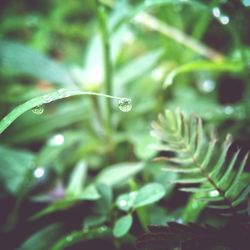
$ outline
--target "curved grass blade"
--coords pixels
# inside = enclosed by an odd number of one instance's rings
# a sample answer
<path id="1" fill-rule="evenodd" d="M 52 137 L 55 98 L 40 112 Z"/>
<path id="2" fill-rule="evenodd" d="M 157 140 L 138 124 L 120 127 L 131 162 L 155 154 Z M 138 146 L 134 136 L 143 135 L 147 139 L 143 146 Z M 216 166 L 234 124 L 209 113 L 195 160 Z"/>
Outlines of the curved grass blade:
<path id="1" fill-rule="evenodd" d="M 235 72 L 239 72 L 243 70 L 244 68 L 244 63 L 240 62 L 229 62 L 225 61 L 221 62 L 213 62 L 201 60 L 197 60 L 197 61 L 192 62 L 182 65 L 181 66 L 176 68 L 169 73 L 163 84 L 164 89 L 165 88 L 173 84 L 175 78 L 180 74 L 192 72 L 196 71 L 200 71 L 204 70 L 209 71 L 218 71 Z"/>
<path id="2" fill-rule="evenodd" d="M 66 98 L 73 96 L 84 95 L 93 95 L 120 100 L 124 99 L 120 97 L 116 97 L 99 93 L 91 92 L 87 92 L 72 90 L 62 89 L 58 89 L 60 90 L 56 91 L 46 94 L 42 96 L 36 97 L 18 106 L 3 118 L 0 122 L 0 135 L 7 128 L 20 116 L 27 111 L 38 106 L 42 105 L 58 100 Z"/>
<path id="3" fill-rule="evenodd" d="M 52 250 L 60 250 L 73 245 L 79 242 L 81 242 L 96 239 L 104 239 L 110 237 L 111 237 L 112 232 L 110 231 L 112 230 L 105 226 L 103 226 L 98 228 L 89 230 L 83 230 L 75 231 L 65 236 L 59 240 L 56 244 L 52 246 Z"/>

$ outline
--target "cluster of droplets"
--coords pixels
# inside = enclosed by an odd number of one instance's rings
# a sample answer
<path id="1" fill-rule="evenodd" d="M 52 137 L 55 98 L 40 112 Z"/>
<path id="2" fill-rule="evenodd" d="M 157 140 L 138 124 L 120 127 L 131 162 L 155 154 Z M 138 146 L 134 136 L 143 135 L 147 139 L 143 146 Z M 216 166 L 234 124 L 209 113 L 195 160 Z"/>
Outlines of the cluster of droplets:
<path id="1" fill-rule="evenodd" d="M 44 109 L 43 105 L 44 104 L 47 104 L 55 100 L 69 97 L 71 95 L 69 91 L 67 89 L 63 89 L 63 88 L 57 91 L 55 95 L 51 95 L 47 94 L 43 96 L 43 103 L 32 108 L 32 112 L 37 115 L 41 115 L 44 111 Z M 131 111 L 132 107 L 132 103 L 131 99 L 127 98 L 119 98 L 118 104 L 118 108 L 123 112 L 127 112 Z"/>
<path id="2" fill-rule="evenodd" d="M 69 90 L 61 88 L 63 89 L 59 89 L 56 93 L 56 95 L 53 95 L 45 94 L 43 97 L 43 104 L 42 104 L 34 107 L 32 108 L 32 112 L 37 115 L 41 115 L 44 111 L 44 109 L 43 105 L 44 104 L 47 104 L 57 99 L 65 98 L 70 96 Z"/>
<path id="3" fill-rule="evenodd" d="M 70 96 L 70 94 L 68 90 L 63 88 L 61 90 L 60 88 L 57 92 L 60 98 L 65 98 Z"/>
<path id="4" fill-rule="evenodd" d="M 226 15 L 223 15 L 221 12 L 220 8 L 216 7 L 214 8 L 213 8 L 212 12 L 214 17 L 218 20 L 219 20 L 221 24 L 226 25 L 230 22 L 230 18 Z"/>

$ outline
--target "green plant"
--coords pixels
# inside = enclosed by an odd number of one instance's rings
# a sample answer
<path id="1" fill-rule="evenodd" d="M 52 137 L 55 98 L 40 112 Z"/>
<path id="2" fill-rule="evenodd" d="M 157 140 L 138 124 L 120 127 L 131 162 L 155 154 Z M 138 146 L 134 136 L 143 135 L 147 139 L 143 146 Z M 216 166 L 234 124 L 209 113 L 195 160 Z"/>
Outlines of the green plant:
<path id="1" fill-rule="evenodd" d="M 174 181 L 183 185 L 192 184 L 197 184 L 196 187 L 183 187 L 179 190 L 187 192 L 200 193 L 200 199 L 208 203 L 209 207 L 220 209 L 228 209 L 231 213 L 243 202 L 245 202 L 250 190 L 250 185 L 248 181 L 242 180 L 243 171 L 249 154 L 239 158 L 240 151 L 239 149 L 227 159 L 228 153 L 233 140 L 229 134 L 223 144 L 219 145 L 212 132 L 209 138 L 205 135 L 201 119 L 193 116 L 187 118 L 179 111 L 173 112 L 166 110 L 164 114 L 159 116 L 159 121 L 153 123 L 153 127 L 152 134 L 162 143 L 156 146 L 159 150 L 174 154 L 174 156 L 156 158 L 159 160 L 165 160 L 170 163 L 162 169 L 165 171 L 171 171 L 181 173 L 181 177 Z M 246 206 L 243 210 L 246 211 Z"/>
<path id="2" fill-rule="evenodd" d="M 247 155 L 249 140 L 249 41 L 247 28 L 241 25 L 249 20 L 249 11 L 246 1 L 236 1 L 128 0 L 88 0 L 54 1 L 13 0 L 5 2 L 0 11 L 0 118 L 0 200 L 1 206 L 0 231 L 5 240 L 5 249 L 127 249 L 134 249 L 134 244 L 140 248 L 178 249 L 182 247 L 192 249 L 243 249 L 243 243 L 248 244 L 249 222 L 245 213 L 249 190 L 249 172 Z M 159 113 L 163 113 L 153 125 L 153 133 L 157 138 L 150 136 L 150 124 Z M 206 245 L 209 239 L 212 245 Z M 233 137 L 226 137 L 229 132 Z M 136 236 L 144 234 L 136 240 Z"/>

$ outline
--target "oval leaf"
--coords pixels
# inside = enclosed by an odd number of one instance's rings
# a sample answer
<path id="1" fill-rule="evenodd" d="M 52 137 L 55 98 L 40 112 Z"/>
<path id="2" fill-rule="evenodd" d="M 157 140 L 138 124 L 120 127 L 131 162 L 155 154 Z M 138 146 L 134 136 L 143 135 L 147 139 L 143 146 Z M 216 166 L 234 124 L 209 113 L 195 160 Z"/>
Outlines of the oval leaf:
<path id="1" fill-rule="evenodd" d="M 133 207 L 136 208 L 140 207 L 154 203 L 158 201 L 162 198 L 164 197 L 166 192 L 164 187 L 161 184 L 157 183 L 150 183 L 145 186 L 138 191 Z"/>
<path id="2" fill-rule="evenodd" d="M 116 202 L 117 207 L 121 210 L 126 212 L 130 210 L 133 206 L 136 199 L 137 193 L 139 192 L 135 191 L 133 192 L 132 192 L 120 195 L 117 199 Z"/>
<path id="3" fill-rule="evenodd" d="M 124 216 L 117 220 L 114 226 L 113 231 L 113 235 L 117 238 L 121 237 L 128 233 L 129 229 L 131 228 L 133 219 L 131 214 L 128 214 Z"/>
<path id="4" fill-rule="evenodd" d="M 144 164 L 142 163 L 119 163 L 107 168 L 100 173 L 97 177 L 97 183 L 103 183 L 107 185 L 113 186 L 117 186 L 129 180 L 129 178 L 136 174 L 144 168 Z"/>

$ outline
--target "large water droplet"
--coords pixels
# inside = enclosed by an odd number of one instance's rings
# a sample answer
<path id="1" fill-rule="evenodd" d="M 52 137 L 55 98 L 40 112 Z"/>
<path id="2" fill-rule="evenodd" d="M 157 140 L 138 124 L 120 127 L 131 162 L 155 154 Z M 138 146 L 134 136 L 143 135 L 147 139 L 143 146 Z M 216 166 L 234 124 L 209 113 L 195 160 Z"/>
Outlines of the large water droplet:
<path id="1" fill-rule="evenodd" d="M 41 105 L 39 105 L 37 106 L 33 108 L 32 107 L 32 112 L 37 115 L 41 115 L 44 111 L 44 107 Z"/>
<path id="2" fill-rule="evenodd" d="M 123 112 L 129 112 L 132 108 L 132 103 L 131 99 L 127 98 L 123 98 L 119 100 L 118 104 L 118 108 Z"/>
<path id="3" fill-rule="evenodd" d="M 67 89 L 61 88 L 63 89 L 59 89 L 58 92 L 59 96 L 62 98 L 68 97 L 70 95 Z"/>
<path id="4" fill-rule="evenodd" d="M 53 100 L 51 96 L 47 95 L 44 95 L 43 98 L 44 103 L 49 103 Z"/>

